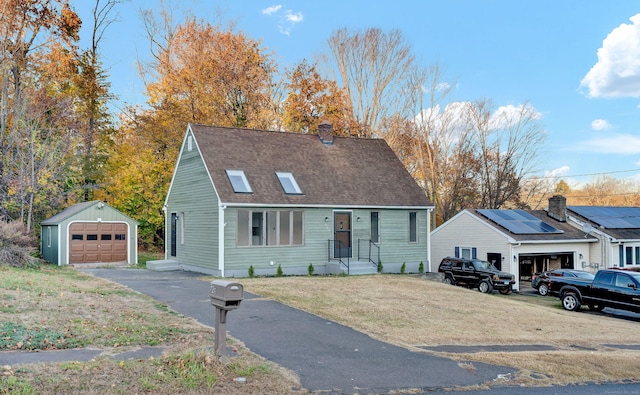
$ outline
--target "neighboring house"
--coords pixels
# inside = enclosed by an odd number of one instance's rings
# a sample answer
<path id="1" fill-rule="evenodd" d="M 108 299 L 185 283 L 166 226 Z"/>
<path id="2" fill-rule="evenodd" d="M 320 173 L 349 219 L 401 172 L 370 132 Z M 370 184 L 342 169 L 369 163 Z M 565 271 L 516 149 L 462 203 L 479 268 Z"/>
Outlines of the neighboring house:
<path id="1" fill-rule="evenodd" d="M 73 205 L 59 213 L 41 222 L 41 252 L 44 259 L 54 264 L 61 265 L 72 264 L 126 262 L 130 264 L 137 264 L 137 231 L 138 223 L 126 215 L 101 201 L 96 200 Z"/>
<path id="2" fill-rule="evenodd" d="M 566 211 L 568 220 L 585 233 L 597 238 L 599 242 L 590 245 L 590 265 L 593 269 L 616 267 L 640 267 L 640 207 L 590 206 L 567 206 Z"/>
<path id="3" fill-rule="evenodd" d="M 178 268 L 225 277 L 246 277 L 251 265 L 256 275 L 274 275 L 280 265 L 284 274 L 308 274 L 309 264 L 313 265 L 316 274 L 364 271 L 375 272 L 378 261 L 382 262 L 385 272 L 398 271 L 404 262 L 407 272 L 417 272 L 421 261 L 428 272 L 429 256 L 431 203 L 383 139 L 359 139 L 333 136 L 331 124 L 322 123 L 318 135 L 204 126 L 191 124 L 187 128 L 164 206 L 166 218 L 166 260 L 147 263 L 149 269 L 168 270 Z"/>
<path id="4" fill-rule="evenodd" d="M 516 275 L 516 289 L 519 289 L 519 281 L 530 280 L 534 273 L 559 268 L 569 268 L 589 270 L 591 246 L 598 243 L 598 239 L 586 233 L 579 227 L 569 222 L 564 211 L 565 197 L 555 196 L 549 199 L 550 210 L 464 210 L 437 228 L 432 233 L 432 247 L 433 271 L 437 271 L 437 265 L 442 258 L 449 256 L 475 258 L 492 262 L 500 269 Z"/>

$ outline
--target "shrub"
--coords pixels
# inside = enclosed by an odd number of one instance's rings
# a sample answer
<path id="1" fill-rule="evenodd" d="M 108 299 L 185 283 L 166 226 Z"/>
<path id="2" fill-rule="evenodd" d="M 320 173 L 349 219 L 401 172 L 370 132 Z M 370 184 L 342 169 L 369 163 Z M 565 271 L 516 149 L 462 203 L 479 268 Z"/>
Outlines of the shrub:
<path id="1" fill-rule="evenodd" d="M 406 270 L 406 264 L 404 261 L 401 267 L 400 272 L 402 274 L 404 274 Z"/>
<path id="2" fill-rule="evenodd" d="M 379 274 L 383 272 L 383 265 L 381 260 L 379 260 L 377 269 Z"/>
<path id="3" fill-rule="evenodd" d="M 308 272 L 309 276 L 313 276 L 315 270 L 313 265 L 312 264 L 311 262 L 308 267 Z"/>
<path id="4" fill-rule="evenodd" d="M 25 232 L 24 225 L 19 221 L 14 221 L 10 222 L 0 222 L 0 265 L 5 265 L 22 268 L 29 267 L 36 267 L 41 261 L 34 256 L 38 251 L 37 247 L 38 243 L 36 239 Z"/>
<path id="5" fill-rule="evenodd" d="M 283 275 L 283 271 L 281 265 L 279 264 L 277 269 L 276 276 L 278 277 L 282 277 Z"/>
<path id="6" fill-rule="evenodd" d="M 418 270 L 420 274 L 423 274 L 424 272 L 424 265 L 422 261 L 421 261 L 419 265 L 419 266 Z"/>
<path id="7" fill-rule="evenodd" d="M 248 269 L 248 274 L 249 278 L 254 278 L 255 276 L 255 271 L 253 265 L 250 265 Z"/>

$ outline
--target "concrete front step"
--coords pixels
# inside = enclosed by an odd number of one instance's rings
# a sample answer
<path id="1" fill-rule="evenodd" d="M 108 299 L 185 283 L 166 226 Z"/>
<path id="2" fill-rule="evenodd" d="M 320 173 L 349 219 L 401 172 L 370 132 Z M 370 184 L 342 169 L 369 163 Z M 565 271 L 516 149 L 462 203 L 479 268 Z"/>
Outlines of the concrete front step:
<path id="1" fill-rule="evenodd" d="M 155 260 L 153 261 L 147 261 L 146 268 L 153 271 L 166 271 L 181 270 L 181 266 L 178 261 L 170 260 Z"/>
<path id="2" fill-rule="evenodd" d="M 349 270 L 348 274 L 353 275 L 358 275 L 373 274 L 377 273 L 377 266 L 376 266 L 369 262 L 361 262 L 356 261 L 352 262 L 349 262 Z M 347 269 L 344 265 L 340 265 L 341 272 L 347 274 Z"/>

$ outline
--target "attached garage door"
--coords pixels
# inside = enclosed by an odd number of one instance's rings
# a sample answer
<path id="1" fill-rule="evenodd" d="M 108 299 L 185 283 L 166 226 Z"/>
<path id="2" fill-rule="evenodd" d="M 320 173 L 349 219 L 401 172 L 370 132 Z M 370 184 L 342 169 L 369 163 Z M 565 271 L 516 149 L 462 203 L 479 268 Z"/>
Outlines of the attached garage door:
<path id="1" fill-rule="evenodd" d="M 69 249 L 70 253 L 69 263 L 115 262 L 127 262 L 127 223 L 121 223 L 75 222 L 71 225 L 69 235 L 70 245 Z"/>

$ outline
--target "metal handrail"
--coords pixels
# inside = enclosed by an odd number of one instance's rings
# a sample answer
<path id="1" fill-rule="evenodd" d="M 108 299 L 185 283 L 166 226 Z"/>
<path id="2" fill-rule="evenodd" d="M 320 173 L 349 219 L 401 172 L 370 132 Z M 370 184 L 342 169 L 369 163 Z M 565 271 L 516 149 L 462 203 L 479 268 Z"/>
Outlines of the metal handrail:
<path id="1" fill-rule="evenodd" d="M 348 246 L 339 240 L 334 240 L 328 239 L 328 260 L 330 261 L 336 259 L 343 265 L 347 268 L 347 274 L 350 274 L 350 270 L 349 263 L 350 254 L 346 254 L 346 256 L 342 255 L 343 247 L 348 249 Z M 338 248 L 338 256 L 336 257 L 335 251 L 336 245 Z M 335 246 L 333 248 L 334 254 L 331 253 L 332 250 L 331 245 Z M 346 258 L 346 262 L 342 259 Z"/>
<path id="2" fill-rule="evenodd" d="M 380 246 L 376 243 L 369 239 L 358 239 L 358 259 L 360 262 L 361 258 L 360 251 L 362 250 L 361 246 L 361 242 L 368 242 L 368 253 L 366 257 L 366 259 L 372 263 L 373 265 L 377 267 L 378 263 L 380 260 Z M 377 255 L 377 259 L 374 261 L 372 258 L 372 246 L 374 250 L 375 248 L 375 255 Z"/>

